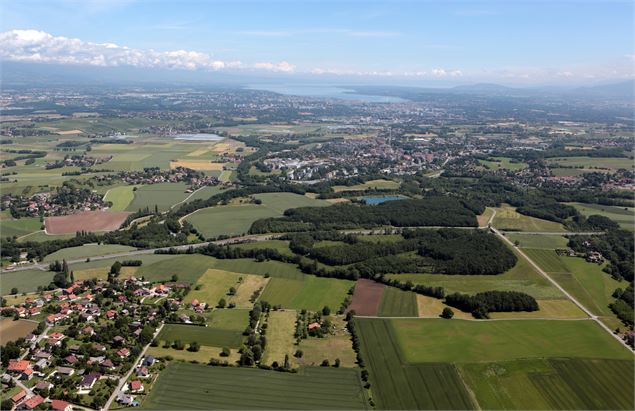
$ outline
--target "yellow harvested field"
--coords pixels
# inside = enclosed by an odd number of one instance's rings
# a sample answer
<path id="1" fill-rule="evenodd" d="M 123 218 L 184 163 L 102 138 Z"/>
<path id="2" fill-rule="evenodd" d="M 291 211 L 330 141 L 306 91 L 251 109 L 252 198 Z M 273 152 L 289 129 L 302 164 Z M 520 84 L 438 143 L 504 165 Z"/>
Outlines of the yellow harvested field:
<path id="1" fill-rule="evenodd" d="M 454 313 L 454 318 L 465 319 L 473 319 L 472 313 L 463 312 L 454 307 L 450 307 L 443 303 L 442 300 L 431 297 L 418 294 L 417 297 L 417 301 L 419 317 L 432 318 L 438 318 L 442 312 L 444 308 L 448 307 L 451 308 Z"/>
<path id="2" fill-rule="evenodd" d="M 187 154 L 188 157 L 197 157 L 202 156 L 205 154 L 209 151 L 210 151 L 210 147 L 204 147 L 200 148 Z"/>
<path id="3" fill-rule="evenodd" d="M 74 272 L 74 276 L 76 280 L 103 279 L 107 279 L 108 277 L 109 267 L 98 267 L 100 268 L 87 269 Z M 121 267 L 120 278 L 128 278 L 134 276 L 139 267 Z"/>
<path id="4" fill-rule="evenodd" d="M 238 286 L 236 294 L 229 301 L 235 303 L 237 308 L 252 308 L 253 304 L 250 299 L 254 292 L 260 289 L 262 292 L 271 278 L 264 278 L 263 276 L 253 275 L 244 275 L 242 283 Z"/>
<path id="5" fill-rule="evenodd" d="M 81 130 L 75 129 L 73 130 L 61 130 L 56 132 L 57 134 L 62 135 L 80 134 L 83 133 Z"/>
<path id="6" fill-rule="evenodd" d="M 198 160 L 200 161 L 184 160 L 179 160 L 175 162 L 174 161 L 170 163 L 170 168 L 174 169 L 178 167 L 183 167 L 195 170 L 222 170 L 225 163 L 213 163 L 208 161 Z"/>
<path id="7" fill-rule="evenodd" d="M 340 203 L 350 202 L 350 199 L 344 198 L 330 198 L 332 199 L 327 199 L 326 201 L 333 204 Z"/>
<path id="8" fill-rule="evenodd" d="M 174 360 L 185 361 L 197 361 L 203 363 L 207 363 L 212 357 L 221 361 L 227 361 L 231 364 L 235 364 L 240 358 L 240 354 L 237 349 L 232 349 L 229 357 L 223 357 L 219 354 L 222 352 L 222 347 L 217 347 L 201 345 L 199 351 L 195 352 L 191 352 L 186 349 L 182 350 L 178 350 L 171 348 L 163 348 L 162 344 L 158 347 L 149 347 L 147 352 L 148 354 L 158 358 L 170 355 Z M 184 343 L 189 344 L 189 341 Z"/>

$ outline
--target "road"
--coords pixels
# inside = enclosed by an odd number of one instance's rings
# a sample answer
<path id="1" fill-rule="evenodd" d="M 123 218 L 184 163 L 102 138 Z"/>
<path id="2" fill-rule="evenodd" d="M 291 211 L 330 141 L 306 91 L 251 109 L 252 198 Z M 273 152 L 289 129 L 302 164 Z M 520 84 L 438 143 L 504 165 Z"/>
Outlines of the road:
<path id="1" fill-rule="evenodd" d="M 121 391 L 127 381 L 135 370 L 136 366 L 139 362 L 145 355 L 151 343 L 150 341 L 143 349 L 139 355 L 136 359 L 128 373 L 120 378 L 119 382 L 117 386 L 108 400 L 105 404 L 101 409 L 101 411 L 108 410 Z M 155 332 L 151 341 L 155 339 L 163 328 L 164 324 L 161 324 Z"/>

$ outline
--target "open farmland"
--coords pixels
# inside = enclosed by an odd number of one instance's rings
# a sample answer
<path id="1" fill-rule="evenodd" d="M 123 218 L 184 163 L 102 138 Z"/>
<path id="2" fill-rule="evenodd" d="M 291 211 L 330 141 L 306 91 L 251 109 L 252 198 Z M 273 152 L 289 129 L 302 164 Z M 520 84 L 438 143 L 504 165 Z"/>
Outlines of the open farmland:
<path id="1" fill-rule="evenodd" d="M 267 344 L 263 357 L 263 362 L 270 366 L 275 360 L 281 367 L 284 363 L 285 355 L 288 355 L 289 361 L 292 365 L 295 361 L 293 355 L 295 351 L 295 336 L 294 338 L 296 315 L 296 311 L 290 310 L 280 310 L 276 311 L 271 311 L 268 316 L 266 332 Z"/>
<path id="2" fill-rule="evenodd" d="M 221 347 L 226 346 L 232 348 L 239 348 L 243 340 L 242 331 L 208 327 L 193 325 L 171 324 L 166 324 L 156 339 L 164 342 L 167 341 L 173 342 L 179 340 L 184 343 L 197 342 L 201 345 L 217 347 Z"/>
<path id="3" fill-rule="evenodd" d="M 414 292 L 406 291 L 393 287 L 385 287 L 379 309 L 379 316 L 388 317 L 406 317 L 410 316 L 414 317 L 418 317 L 417 296 Z"/>
<path id="4" fill-rule="evenodd" d="M 126 212 L 89 211 L 76 214 L 61 216 L 45 217 L 46 232 L 49 234 L 66 234 L 75 233 L 82 230 L 91 232 L 110 231 L 118 229 L 130 213 Z"/>
<path id="5" fill-rule="evenodd" d="M 146 265 L 145 263 L 138 271 L 138 276 L 142 276 L 148 281 L 169 281 L 173 275 L 177 276 L 179 281 L 191 283 L 195 283 L 202 274 L 209 268 L 213 266 L 216 259 L 198 254 L 191 255 L 169 256 L 169 258 Z"/>
<path id="6" fill-rule="evenodd" d="M 29 270 L 10 272 L 4 272 L 0 274 L 0 283 L 3 296 L 4 295 L 8 294 L 12 288 L 17 288 L 19 293 L 26 292 L 35 292 L 39 286 L 45 287 L 49 285 L 52 281 L 54 273 L 49 271 L 42 271 L 37 269 L 33 269 Z"/>
<path id="7" fill-rule="evenodd" d="M 389 180 L 379 179 L 377 180 L 371 180 L 366 182 L 362 184 L 353 185 L 349 186 L 334 186 L 333 189 L 335 192 L 352 191 L 361 191 L 373 189 L 376 190 L 394 190 L 399 188 L 400 183 Z"/>
<path id="8" fill-rule="evenodd" d="M 632 354 L 603 330 L 595 322 L 588 320 L 524 320 L 520 321 L 508 320 L 484 321 L 429 319 L 399 319 L 390 321 L 388 327 L 392 329 L 405 360 L 409 362 L 452 362 L 499 361 L 523 358 L 562 357 L 624 359 L 632 358 Z"/>
<path id="9" fill-rule="evenodd" d="M 74 260 L 89 257 L 99 256 L 113 254 L 129 252 L 137 249 L 133 247 L 113 244 L 86 244 L 86 245 L 62 249 L 46 256 L 43 261 L 47 262 L 57 260 Z"/>
<path id="10" fill-rule="evenodd" d="M 591 169 L 590 172 L 597 171 L 592 169 L 604 169 L 617 170 L 621 168 L 628 169 L 632 169 L 634 164 L 632 159 L 624 157 L 623 158 L 615 157 L 564 157 L 560 158 L 550 158 L 546 161 L 551 165 L 559 165 L 569 167 Z"/>
<path id="11" fill-rule="evenodd" d="M 572 205 L 582 214 L 587 217 L 591 215 L 601 215 L 609 218 L 619 224 L 622 229 L 633 231 L 635 228 L 635 208 L 631 207 L 627 207 L 609 206 L 597 204 L 567 203 L 568 205 Z"/>
<path id="12" fill-rule="evenodd" d="M 496 214 L 491 225 L 501 230 L 503 230 L 537 232 L 561 232 L 565 231 L 564 227 L 559 223 L 528 216 L 516 212 L 515 208 L 504 204 L 502 207 L 496 208 Z"/>
<path id="13" fill-rule="evenodd" d="M 633 409 L 633 361 L 620 360 L 572 359 L 532 359 L 501 362 L 463 364 L 460 368 L 465 379 L 483 409 L 621 409 L 628 410 Z"/>
<path id="14" fill-rule="evenodd" d="M 258 262 L 252 259 L 242 258 L 244 259 L 212 259 L 214 268 L 241 273 L 246 273 L 260 275 L 268 275 L 274 278 L 282 278 L 302 280 L 305 276 L 296 265 L 272 260 L 268 261 Z"/>
<path id="15" fill-rule="evenodd" d="M 514 242 L 518 241 L 518 247 L 522 248 L 545 249 L 553 250 L 567 248 L 568 240 L 566 237 L 560 235 L 532 234 L 528 234 L 507 232 L 505 235 L 510 241 Z"/>
<path id="16" fill-rule="evenodd" d="M 265 289 L 261 295 L 260 299 L 268 302 L 273 305 L 280 305 L 285 308 L 295 309 L 320 310 L 325 306 L 329 307 L 334 311 L 338 310 L 340 306 L 346 297 L 348 290 L 355 284 L 351 281 L 332 278 L 325 278 L 306 275 L 300 279 L 278 278 L 271 278 Z"/>
<path id="17" fill-rule="evenodd" d="M 22 338 L 33 331 L 37 326 L 39 322 L 27 320 L 15 320 L 8 318 L 2 318 L 0 321 L 0 346 L 4 346 L 8 342 L 17 340 L 18 338 Z"/>
<path id="18" fill-rule="evenodd" d="M 475 407 L 461 378 L 455 366 L 447 363 L 409 364 L 405 360 L 389 320 L 367 319 L 356 319 L 355 323 L 360 342 L 363 358 L 369 369 L 371 384 L 378 409 L 474 409 Z"/>
<path id="19" fill-rule="evenodd" d="M 245 368 L 223 367 L 213 367 L 183 363 L 172 363 L 160 376 L 143 405 L 143 409 L 256 409 L 337 409 L 368 409 L 367 401 L 357 370 L 314 367 L 304 367 L 296 374 Z"/>
<path id="20" fill-rule="evenodd" d="M 202 303 L 204 302 L 213 307 L 223 298 L 227 301 L 231 297 L 227 294 L 231 287 L 238 288 L 240 283 L 238 281 L 242 274 L 216 269 L 208 269 L 200 276 L 194 286 L 183 300 L 188 304 L 195 300 Z"/>
<path id="21" fill-rule="evenodd" d="M 356 283 L 351 303 L 348 308 L 348 311 L 354 311 L 357 315 L 364 316 L 376 316 L 379 311 L 385 286 L 383 284 L 367 279 L 359 279 Z"/>
<path id="22" fill-rule="evenodd" d="M 208 327 L 242 332 L 249 325 L 249 310 L 245 309 L 216 309 L 208 316 Z"/>
<path id="23" fill-rule="evenodd" d="M 171 206 L 184 200 L 189 194 L 185 192 L 188 186 L 183 183 L 160 183 L 139 187 L 134 193 L 134 198 L 125 209 L 134 212 L 147 207 L 153 210 L 156 205 L 161 212 L 169 210 Z"/>
<path id="24" fill-rule="evenodd" d="M 3 238 L 8 237 L 21 237 L 41 230 L 43 224 L 39 218 L 27 217 L 16 219 L 12 219 L 9 217 L 0 219 L 0 234 Z"/>
<path id="25" fill-rule="evenodd" d="M 481 164 L 490 169 L 496 170 L 497 169 L 517 170 L 521 170 L 527 168 L 528 164 L 523 162 L 513 161 L 508 157 L 492 157 L 492 160 L 479 160 Z"/>
<path id="26" fill-rule="evenodd" d="M 110 208 L 111 211 L 125 211 L 129 205 L 134 199 L 135 195 L 135 191 L 134 190 L 136 186 L 131 185 L 122 186 L 114 187 L 108 190 L 104 197 L 104 201 L 108 201 L 112 202 L 112 206 Z"/>

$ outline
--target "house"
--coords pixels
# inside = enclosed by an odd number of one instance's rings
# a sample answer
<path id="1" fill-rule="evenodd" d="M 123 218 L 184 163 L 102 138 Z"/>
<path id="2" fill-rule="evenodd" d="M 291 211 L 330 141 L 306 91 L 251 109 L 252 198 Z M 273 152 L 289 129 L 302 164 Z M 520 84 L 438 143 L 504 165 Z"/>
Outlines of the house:
<path id="1" fill-rule="evenodd" d="M 30 368 L 30 362 L 26 360 L 10 360 L 9 363 L 7 370 L 10 374 L 16 375 L 20 375 L 21 374 L 26 370 Z"/>
<path id="2" fill-rule="evenodd" d="M 315 322 L 308 324 L 308 329 L 311 330 L 316 329 L 320 329 L 321 327 L 320 323 L 316 322 Z"/>
<path id="3" fill-rule="evenodd" d="M 44 402 L 44 397 L 43 399 L 40 395 L 36 395 L 21 403 L 17 408 L 17 409 L 22 410 L 32 410 L 34 409 Z"/>
<path id="4" fill-rule="evenodd" d="M 57 374 L 59 374 L 63 376 L 72 376 L 75 372 L 76 371 L 72 368 L 68 367 L 63 367 L 61 366 L 57 368 Z"/>
<path id="5" fill-rule="evenodd" d="M 103 345 L 98 343 L 94 343 L 92 347 L 93 349 L 99 352 L 104 352 L 106 351 L 106 347 Z"/>
<path id="6" fill-rule="evenodd" d="M 28 381 L 32 379 L 33 377 L 34 370 L 32 368 L 28 368 L 26 369 L 20 373 L 19 379 Z"/>
<path id="7" fill-rule="evenodd" d="M 26 391 L 24 390 L 22 390 L 10 398 L 15 405 L 21 401 L 25 398 L 26 398 Z"/>
<path id="8" fill-rule="evenodd" d="M 114 368 L 116 368 L 114 364 L 110 359 L 105 359 L 101 364 L 105 369 L 111 371 L 116 369 Z"/>
<path id="9" fill-rule="evenodd" d="M 117 397 L 116 401 L 121 404 L 123 405 L 130 406 L 135 406 L 139 405 L 138 401 L 134 401 L 133 397 L 129 395 L 120 392 Z"/>
<path id="10" fill-rule="evenodd" d="M 96 372 L 92 372 L 90 373 L 84 377 L 80 383 L 79 388 L 81 390 L 88 391 L 92 389 L 96 382 L 97 381 L 101 378 L 101 374 Z"/>
<path id="11" fill-rule="evenodd" d="M 52 346 L 59 346 L 61 345 L 61 341 L 65 338 L 65 335 L 61 333 L 57 332 L 50 334 L 47 336 L 48 340 L 48 344 Z"/>
<path id="12" fill-rule="evenodd" d="M 122 359 L 124 359 L 130 356 L 130 352 L 129 349 L 125 348 L 123 348 L 116 352 L 116 354 Z"/>
<path id="13" fill-rule="evenodd" d="M 152 355 L 148 355 L 144 357 L 143 361 L 143 365 L 147 366 L 151 366 L 155 364 L 156 360 Z"/>
<path id="14" fill-rule="evenodd" d="M 34 368 L 38 370 L 42 370 L 50 366 L 50 360 L 43 358 L 42 358 L 35 363 Z"/>
<path id="15" fill-rule="evenodd" d="M 150 374 L 148 369 L 149 368 L 141 366 L 143 367 L 138 368 L 136 372 L 137 376 L 141 378 L 146 378 L 151 375 Z"/>
<path id="16" fill-rule="evenodd" d="M 141 381 L 139 380 L 133 380 L 135 381 L 131 381 L 128 385 L 129 391 L 133 393 L 140 393 L 144 391 L 144 387 Z"/>
<path id="17" fill-rule="evenodd" d="M 25 342 L 30 343 L 32 343 L 36 341 L 37 340 L 37 336 L 33 334 L 28 334 L 25 338 Z"/>
<path id="18" fill-rule="evenodd" d="M 70 355 L 64 358 L 65 363 L 69 364 L 70 365 L 74 365 L 79 361 L 77 357 L 74 355 Z"/>
<path id="19" fill-rule="evenodd" d="M 113 339 L 113 343 L 118 345 L 122 345 L 125 341 L 125 339 L 121 336 L 115 336 Z"/>
<path id="20" fill-rule="evenodd" d="M 72 408 L 73 409 L 71 404 L 67 402 L 62 400 L 57 400 L 55 399 L 51 401 L 51 409 L 57 411 L 72 411 Z"/>
<path id="21" fill-rule="evenodd" d="M 55 386 L 51 383 L 47 381 L 41 380 L 36 384 L 34 388 L 37 390 L 49 390 Z"/>

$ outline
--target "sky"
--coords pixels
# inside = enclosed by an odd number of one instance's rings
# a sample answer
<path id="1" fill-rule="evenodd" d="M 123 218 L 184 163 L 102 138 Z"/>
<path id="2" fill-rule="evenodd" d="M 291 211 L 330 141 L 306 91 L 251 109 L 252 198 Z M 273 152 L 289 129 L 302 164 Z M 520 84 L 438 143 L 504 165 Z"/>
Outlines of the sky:
<path id="1" fill-rule="evenodd" d="M 239 73 L 270 73 L 291 78 L 359 78 L 379 82 L 395 79 L 417 82 L 444 81 L 457 83 L 490 82 L 504 84 L 582 84 L 632 79 L 635 71 L 634 28 L 634 3 L 630 1 L 547 0 L 519 1 L 414 1 L 317 1 L 113 0 L 20 0 L 0 0 L 0 59 L 7 61 L 103 66 L 125 66 Z"/>

